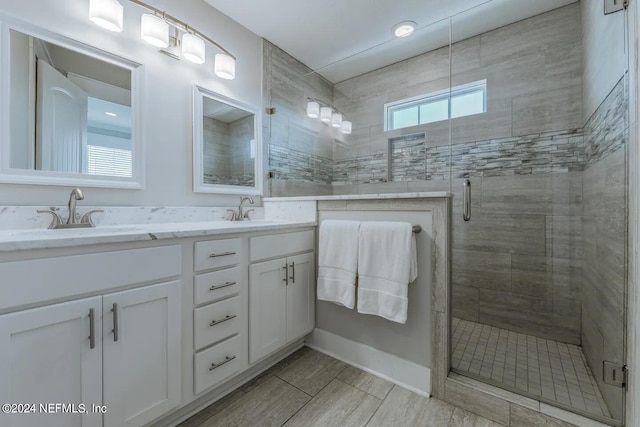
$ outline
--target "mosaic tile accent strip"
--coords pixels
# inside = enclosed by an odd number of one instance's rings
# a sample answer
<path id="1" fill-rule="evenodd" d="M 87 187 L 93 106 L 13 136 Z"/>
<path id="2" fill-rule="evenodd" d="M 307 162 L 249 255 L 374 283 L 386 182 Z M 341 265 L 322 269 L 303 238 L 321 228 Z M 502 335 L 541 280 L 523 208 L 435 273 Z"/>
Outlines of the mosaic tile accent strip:
<path id="1" fill-rule="evenodd" d="M 628 139 L 629 119 L 627 80 L 626 76 L 619 81 L 615 87 L 588 121 L 584 129 L 585 149 L 586 161 L 589 166 L 606 157 L 624 147 Z"/>
<path id="2" fill-rule="evenodd" d="M 522 392 L 556 402 L 562 405 L 599 416 L 610 417 L 610 413 L 605 403 L 580 347 L 477 323 L 453 318 L 452 323 L 452 368 L 486 380 L 495 385 L 502 385 L 507 389 Z"/>
<path id="3" fill-rule="evenodd" d="M 451 145 L 429 146 L 427 142 L 412 138 L 397 145 L 401 139 L 391 140 L 393 181 L 436 180 L 449 179 L 450 175 L 454 177 L 504 176 L 515 175 L 543 175 L 584 170 L 586 164 L 583 133 L 581 129 L 570 130 Z M 336 161 L 333 170 L 334 184 L 386 182 L 388 164 L 385 153 Z"/>
<path id="4" fill-rule="evenodd" d="M 284 180 L 293 180 L 327 184 L 331 184 L 333 177 L 333 160 L 311 154 L 272 144 L 269 144 L 269 163 L 270 171 L 274 174 L 273 178 Z"/>
<path id="5" fill-rule="evenodd" d="M 391 168 L 389 176 L 391 181 L 403 181 L 426 180 L 426 135 L 423 133 L 389 139 L 389 152 L 391 156 L 390 168 Z"/>
<path id="6" fill-rule="evenodd" d="M 226 185 L 247 186 L 251 187 L 255 185 L 255 178 L 253 174 L 246 174 L 234 176 L 227 176 L 217 175 L 210 173 L 204 172 L 203 182 L 206 184 L 219 184 Z"/>
<path id="7" fill-rule="evenodd" d="M 388 172 L 388 162 L 386 153 L 381 153 L 372 155 L 349 159 L 335 161 L 333 167 L 333 175 L 334 179 L 333 184 L 370 183 L 380 183 L 387 182 Z"/>

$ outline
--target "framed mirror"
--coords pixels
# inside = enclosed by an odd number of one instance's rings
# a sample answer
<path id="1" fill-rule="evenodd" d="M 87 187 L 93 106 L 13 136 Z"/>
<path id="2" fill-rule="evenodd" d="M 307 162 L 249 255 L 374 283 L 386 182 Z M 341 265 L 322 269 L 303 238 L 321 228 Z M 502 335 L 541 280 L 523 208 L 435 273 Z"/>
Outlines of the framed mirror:
<path id="1" fill-rule="evenodd" d="M 236 101 L 196 86 L 194 92 L 194 192 L 262 195 L 262 172 L 261 123 L 259 110 L 255 107 Z"/>
<path id="2" fill-rule="evenodd" d="M 96 187 L 131 188 L 142 188 L 144 184 L 142 139 L 139 130 L 140 91 L 141 68 L 138 64 L 55 34 L 2 17 L 2 62 L 0 73 L 2 80 L 2 134 L 0 140 L 0 181 L 14 183 L 56 185 L 80 185 Z"/>

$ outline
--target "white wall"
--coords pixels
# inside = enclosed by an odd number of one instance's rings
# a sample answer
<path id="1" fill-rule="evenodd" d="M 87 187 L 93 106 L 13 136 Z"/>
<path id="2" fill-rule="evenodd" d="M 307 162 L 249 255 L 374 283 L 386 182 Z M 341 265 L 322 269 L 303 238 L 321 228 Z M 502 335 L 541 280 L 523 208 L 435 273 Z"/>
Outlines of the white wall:
<path id="1" fill-rule="evenodd" d="M 602 0 L 581 0 L 582 20 L 582 32 L 584 57 L 583 62 L 584 69 L 583 74 L 584 123 L 588 120 L 621 78 L 627 67 L 627 61 L 625 33 L 625 14 L 620 12 L 604 16 Z"/>
<path id="2" fill-rule="evenodd" d="M 118 34 L 105 31 L 91 23 L 88 18 L 89 0 L 32 0 L 28 1 L 1 1 L 0 12 L 93 46 L 143 64 L 144 74 L 143 136 L 146 150 L 146 188 L 142 190 L 118 190 L 89 188 L 85 189 L 86 203 L 93 205 L 160 205 L 229 206 L 237 203 L 237 197 L 192 193 L 192 86 L 196 84 L 249 104 L 261 106 L 262 49 L 259 37 L 201 0 L 164 1 L 160 0 L 147 0 L 149 4 L 164 10 L 200 30 L 221 44 L 238 57 L 235 81 L 228 81 L 218 78 L 213 72 L 212 59 L 217 50 L 208 47 L 208 61 L 203 67 L 184 61 L 177 61 L 159 53 L 140 38 L 140 19 L 143 9 L 127 0 L 120 0 L 125 9 L 124 31 Z M 0 205 L 65 205 L 70 188 L 62 187 L 0 184 Z"/>

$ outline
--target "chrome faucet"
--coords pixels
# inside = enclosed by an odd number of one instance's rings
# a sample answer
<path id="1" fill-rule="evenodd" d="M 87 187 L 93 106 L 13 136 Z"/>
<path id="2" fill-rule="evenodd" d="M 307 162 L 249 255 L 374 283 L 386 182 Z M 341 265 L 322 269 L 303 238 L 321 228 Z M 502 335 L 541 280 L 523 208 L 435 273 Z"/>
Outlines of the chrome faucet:
<path id="1" fill-rule="evenodd" d="M 101 209 L 90 210 L 83 215 L 80 221 L 77 221 L 76 216 L 76 206 L 78 200 L 83 200 L 84 196 L 82 190 L 78 188 L 74 188 L 71 192 L 68 204 L 69 214 L 68 218 L 65 223 L 53 207 L 49 210 L 39 210 L 36 212 L 49 214 L 53 217 L 48 229 L 71 228 L 83 228 L 96 227 L 92 220 L 92 214 L 96 213 L 105 212 Z"/>
<path id="2" fill-rule="evenodd" d="M 76 217 L 76 205 L 78 200 L 83 200 L 84 198 L 83 192 L 78 188 L 74 188 L 71 192 L 68 204 L 69 216 L 66 222 L 69 225 L 74 224 L 78 224 Z"/>
<path id="3" fill-rule="evenodd" d="M 248 200 L 250 204 L 254 204 L 253 199 L 249 196 L 245 196 L 241 197 L 237 212 L 231 209 L 228 209 L 229 212 L 232 212 L 231 221 L 239 221 L 250 220 L 248 213 L 254 210 L 251 209 L 243 213 L 243 203 Z"/>

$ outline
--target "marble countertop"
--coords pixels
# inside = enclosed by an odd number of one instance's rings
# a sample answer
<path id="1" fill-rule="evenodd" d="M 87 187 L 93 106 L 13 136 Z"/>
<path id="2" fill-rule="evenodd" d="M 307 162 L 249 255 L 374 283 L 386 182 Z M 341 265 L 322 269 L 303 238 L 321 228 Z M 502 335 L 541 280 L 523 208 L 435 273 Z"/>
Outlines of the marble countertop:
<path id="1" fill-rule="evenodd" d="M 452 197 L 452 193 L 444 191 L 439 192 L 423 192 L 401 193 L 369 194 L 334 195 L 328 196 L 309 196 L 287 197 L 269 197 L 263 198 L 263 201 L 269 202 L 306 201 L 339 200 L 365 200 L 388 199 L 405 199 L 428 198 L 447 198 Z"/>
<path id="2" fill-rule="evenodd" d="M 100 226 L 93 228 L 67 229 L 58 229 L 54 230 L 42 229 L 0 230 L 0 252 L 66 247 L 112 243 L 151 241 L 156 240 L 219 235 L 248 232 L 265 231 L 316 226 L 317 222 L 309 221 L 280 221 L 256 220 L 242 222 L 220 221 L 163 223 L 120 225 Z"/>

